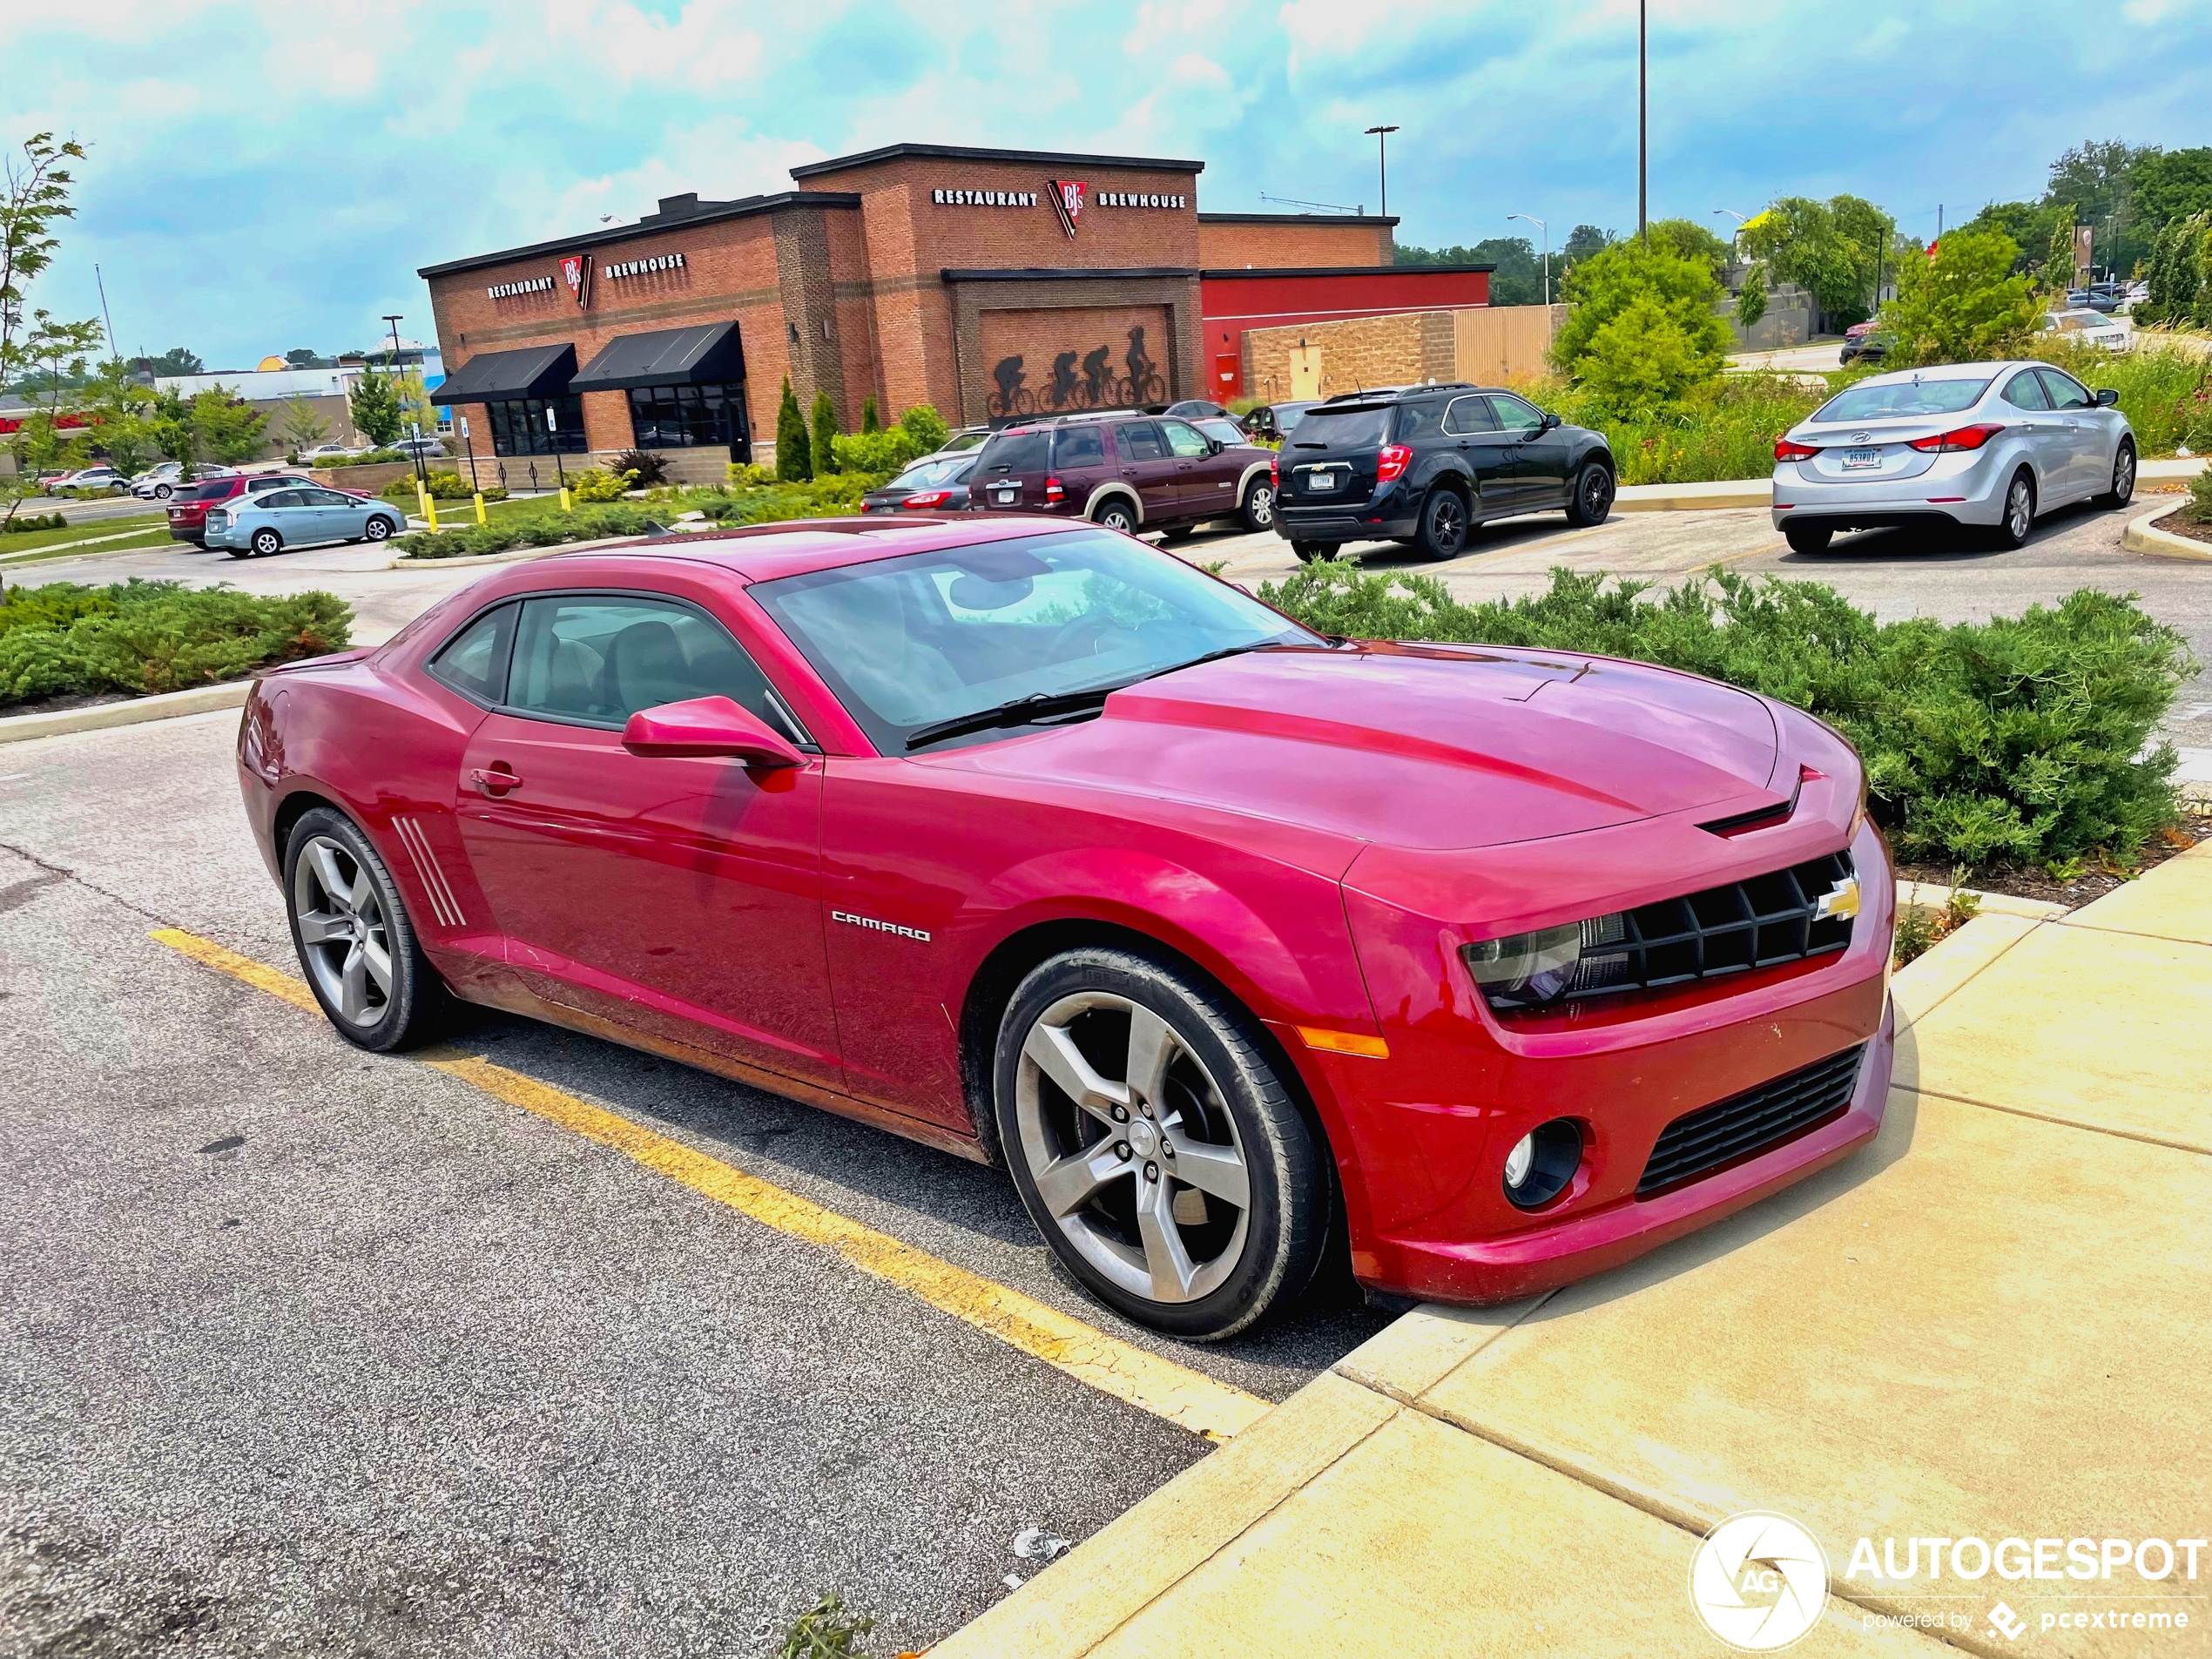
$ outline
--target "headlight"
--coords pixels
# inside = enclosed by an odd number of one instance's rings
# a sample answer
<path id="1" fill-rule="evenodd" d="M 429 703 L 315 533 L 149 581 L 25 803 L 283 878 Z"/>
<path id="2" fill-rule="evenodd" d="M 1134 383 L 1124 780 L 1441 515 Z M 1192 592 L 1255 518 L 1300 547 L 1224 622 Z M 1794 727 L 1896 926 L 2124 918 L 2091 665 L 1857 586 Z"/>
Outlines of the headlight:
<path id="1" fill-rule="evenodd" d="M 1514 1008 L 1544 1005 L 1575 992 L 1601 989 L 1623 977 L 1629 962 L 1626 950 L 1608 948 L 1621 944 L 1628 935 L 1622 914 L 1617 912 L 1583 921 L 1465 945 L 1460 953 L 1470 974 L 1494 1008 Z"/>

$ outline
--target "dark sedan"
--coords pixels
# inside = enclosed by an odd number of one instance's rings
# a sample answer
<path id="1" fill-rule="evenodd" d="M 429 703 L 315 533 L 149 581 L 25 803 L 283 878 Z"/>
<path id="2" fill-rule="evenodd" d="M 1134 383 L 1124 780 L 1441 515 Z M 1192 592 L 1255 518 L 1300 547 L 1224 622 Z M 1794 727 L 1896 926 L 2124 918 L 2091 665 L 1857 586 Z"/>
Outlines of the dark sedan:
<path id="1" fill-rule="evenodd" d="M 923 511 L 935 513 L 968 511 L 971 506 L 968 481 L 975 466 L 980 449 L 959 454 L 936 454 L 911 464 L 895 478 L 863 496 L 862 513 Z"/>
<path id="2" fill-rule="evenodd" d="M 1279 442 L 1287 437 L 1308 412 L 1317 406 L 1317 400 L 1277 403 L 1256 407 L 1242 417 L 1241 424 L 1245 433 L 1254 441 L 1269 443 Z"/>

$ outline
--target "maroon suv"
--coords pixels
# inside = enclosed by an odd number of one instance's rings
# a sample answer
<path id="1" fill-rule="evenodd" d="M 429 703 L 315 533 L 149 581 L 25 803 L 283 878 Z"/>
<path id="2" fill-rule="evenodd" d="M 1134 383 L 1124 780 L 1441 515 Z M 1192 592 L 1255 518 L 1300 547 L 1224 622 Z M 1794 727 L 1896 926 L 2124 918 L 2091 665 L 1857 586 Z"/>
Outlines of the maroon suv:
<path id="1" fill-rule="evenodd" d="M 284 487 L 311 486 L 315 481 L 303 475 L 280 473 L 250 475 L 235 474 L 202 482 L 175 496 L 168 509 L 168 528 L 172 539 L 205 547 L 205 519 L 210 507 L 235 497 Z"/>
<path id="2" fill-rule="evenodd" d="M 1127 533 L 1158 527 L 1177 541 L 1204 521 L 1238 517 L 1248 530 L 1271 530 L 1275 515 L 1271 450 L 1210 438 L 1185 420 L 1132 411 L 1058 417 L 1011 426 L 988 439 L 969 478 L 973 509 L 1085 518 Z"/>

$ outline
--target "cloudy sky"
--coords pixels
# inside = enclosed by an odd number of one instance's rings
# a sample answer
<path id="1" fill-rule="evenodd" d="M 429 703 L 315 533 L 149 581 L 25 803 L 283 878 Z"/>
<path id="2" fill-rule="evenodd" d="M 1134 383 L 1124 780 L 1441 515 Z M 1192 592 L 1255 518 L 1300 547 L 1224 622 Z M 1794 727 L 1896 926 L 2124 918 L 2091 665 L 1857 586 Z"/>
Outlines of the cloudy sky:
<path id="1" fill-rule="evenodd" d="M 1548 219 L 1555 244 L 1573 224 L 1635 225 L 1635 11 L 1633 1 L 1318 0 L 1040 4 L 750 3 L 722 0 L 105 0 L 74 6 L 1 0 L 0 143 L 49 128 L 86 143 L 76 220 L 34 300 L 64 315 L 96 315 L 98 261 L 123 351 L 187 346 L 226 368 L 300 346 L 328 352 L 367 344 L 395 310 L 409 333 L 429 326 L 418 265 L 630 219 L 685 189 L 718 199 L 788 187 L 792 164 L 901 139 L 1202 158 L 1201 208 L 1254 211 L 1266 196 L 1377 206 L 1372 124 L 1395 123 L 1389 199 L 1404 241 L 1433 246 L 1514 233 L 1511 212 Z M 2182 146 L 2212 143 L 2212 0 L 2134 0 L 2088 9 L 2000 0 L 1858 0 L 1844 4 L 1653 0 L 1651 212 L 1752 212 L 1776 194 L 1858 192 L 1889 207 L 1919 236 L 1990 199 L 2037 195 L 2052 157 L 2088 137 Z"/>

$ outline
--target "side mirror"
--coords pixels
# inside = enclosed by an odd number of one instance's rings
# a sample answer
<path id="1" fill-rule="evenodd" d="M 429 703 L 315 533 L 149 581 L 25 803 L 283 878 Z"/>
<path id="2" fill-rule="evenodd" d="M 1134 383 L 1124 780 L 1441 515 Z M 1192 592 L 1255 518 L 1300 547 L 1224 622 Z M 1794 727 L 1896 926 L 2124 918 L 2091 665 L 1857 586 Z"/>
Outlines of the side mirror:
<path id="1" fill-rule="evenodd" d="M 2096 404 L 2101 407 L 2110 408 L 2117 407 L 2119 401 L 2119 394 L 2115 388 L 2105 388 L 2096 391 L 2095 395 Z"/>
<path id="2" fill-rule="evenodd" d="M 1562 424 L 1561 417 L 1554 412 L 1543 412 L 1541 430 L 1549 430 L 1558 428 Z"/>
<path id="3" fill-rule="evenodd" d="M 1208 441 L 1210 455 L 1217 455 L 1224 452 L 1226 446 L 1223 442 L 1217 439 L 1209 438 Z"/>
<path id="4" fill-rule="evenodd" d="M 759 718 L 725 696 L 711 696 L 664 705 L 637 711 L 626 723 L 622 739 L 624 748 L 635 755 L 651 757 L 725 757 L 738 759 L 749 766 L 779 768 L 803 766 L 806 756 Z"/>

